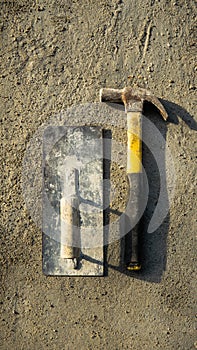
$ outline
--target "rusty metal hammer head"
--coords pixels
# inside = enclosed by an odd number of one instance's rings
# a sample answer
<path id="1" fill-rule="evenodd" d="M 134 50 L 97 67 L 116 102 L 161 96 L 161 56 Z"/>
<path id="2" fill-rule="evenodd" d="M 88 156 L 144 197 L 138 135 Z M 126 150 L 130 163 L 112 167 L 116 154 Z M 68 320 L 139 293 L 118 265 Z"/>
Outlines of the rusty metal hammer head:
<path id="1" fill-rule="evenodd" d="M 153 104 L 159 111 L 164 120 L 167 120 L 168 116 L 168 115 L 164 107 L 161 103 L 158 98 L 153 95 L 149 90 L 138 87 L 126 87 L 122 89 L 112 89 L 104 88 L 100 90 L 100 100 L 101 102 L 105 102 L 124 103 L 126 112 L 133 111 L 137 111 L 142 112 L 144 102 L 147 101 Z"/>

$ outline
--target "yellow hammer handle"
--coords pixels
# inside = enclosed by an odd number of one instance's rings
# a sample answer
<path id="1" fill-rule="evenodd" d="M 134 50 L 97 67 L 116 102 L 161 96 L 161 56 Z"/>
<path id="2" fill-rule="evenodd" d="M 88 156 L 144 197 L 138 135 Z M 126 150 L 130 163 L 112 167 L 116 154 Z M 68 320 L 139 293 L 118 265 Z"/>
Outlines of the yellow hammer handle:
<path id="1" fill-rule="evenodd" d="M 127 138 L 128 136 L 127 146 L 128 150 L 127 151 L 127 174 L 134 173 L 141 173 L 142 171 L 142 117 L 141 112 L 128 112 L 127 115 Z"/>

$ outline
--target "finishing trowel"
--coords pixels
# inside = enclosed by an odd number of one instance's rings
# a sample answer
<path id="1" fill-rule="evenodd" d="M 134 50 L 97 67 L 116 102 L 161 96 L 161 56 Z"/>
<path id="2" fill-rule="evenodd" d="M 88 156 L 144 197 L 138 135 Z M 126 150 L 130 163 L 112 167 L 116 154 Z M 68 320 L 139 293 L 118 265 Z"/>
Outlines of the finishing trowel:
<path id="1" fill-rule="evenodd" d="M 47 275 L 76 276 L 103 276 L 103 154 L 102 129 L 98 127 L 86 126 L 75 126 L 77 127 L 63 126 L 56 127 L 50 126 L 45 131 L 43 141 L 43 272 Z"/>

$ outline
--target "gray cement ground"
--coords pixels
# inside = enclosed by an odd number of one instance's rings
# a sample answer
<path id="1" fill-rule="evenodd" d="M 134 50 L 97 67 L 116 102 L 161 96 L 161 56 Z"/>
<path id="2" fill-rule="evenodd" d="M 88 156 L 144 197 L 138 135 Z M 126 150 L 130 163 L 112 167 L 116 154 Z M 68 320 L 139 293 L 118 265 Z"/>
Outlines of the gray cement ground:
<path id="1" fill-rule="evenodd" d="M 194 319 L 194 294 L 196 287 L 194 268 L 195 262 L 194 235 L 196 231 L 195 214 L 195 178 L 196 174 L 195 153 L 195 139 L 196 123 L 194 119 L 195 85 L 195 22 L 196 10 L 194 1 L 175 0 L 171 1 L 128 1 L 69 1 L 1 1 L 1 42 L 2 46 L 1 69 L 1 147 L 3 167 L 1 173 L 1 333 L 0 349 L 70 349 L 134 349 L 188 350 L 197 348 Z M 47 277 L 42 274 L 42 232 L 33 221 L 26 207 L 21 188 L 23 158 L 29 142 L 42 124 L 69 107 L 82 103 L 98 101 L 98 92 L 101 87 L 122 87 L 128 84 L 127 75 L 132 75 L 131 84 L 137 83 L 152 90 L 156 96 L 161 97 L 170 117 L 168 123 L 157 122 L 157 116 L 153 110 L 154 121 L 169 145 L 176 171 L 176 191 L 167 216 L 156 232 L 144 236 L 142 244 L 143 256 L 143 270 L 137 275 L 126 273 L 119 261 L 121 242 L 114 242 L 105 251 L 107 259 L 106 276 L 102 278 Z M 159 182 L 157 168 L 149 151 L 145 148 L 145 165 L 150 185 L 150 196 L 144 219 L 144 229 L 150 220 L 154 207 L 152 199 L 158 200 Z M 111 204 L 110 220 L 125 207 L 127 188 L 125 177 L 115 164 L 111 164 L 111 177 L 114 187 L 120 189 Z M 125 129 L 105 124 L 103 128 L 111 128 L 113 138 L 124 145 L 126 141 Z M 144 113 L 150 117 L 149 109 Z"/>

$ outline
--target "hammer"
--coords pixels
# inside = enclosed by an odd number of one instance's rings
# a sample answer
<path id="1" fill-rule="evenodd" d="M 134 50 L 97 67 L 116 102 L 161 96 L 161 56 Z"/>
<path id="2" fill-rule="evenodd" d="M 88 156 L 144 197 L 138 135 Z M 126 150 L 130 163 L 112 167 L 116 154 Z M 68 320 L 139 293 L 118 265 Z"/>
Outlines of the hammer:
<path id="1" fill-rule="evenodd" d="M 125 111 L 127 114 L 127 173 L 130 189 L 129 200 L 127 206 L 127 211 L 130 222 L 130 227 L 133 227 L 131 231 L 131 239 L 132 243 L 131 250 L 131 256 L 128 262 L 125 263 L 128 270 L 133 270 L 137 271 L 141 269 L 141 266 L 139 256 L 139 224 L 138 222 L 140 217 L 141 201 L 143 189 L 142 172 L 142 120 L 143 106 L 145 101 L 151 102 L 159 111 L 164 120 L 167 121 L 168 115 L 165 109 L 157 97 L 156 97 L 148 90 L 138 87 L 127 87 L 120 89 L 104 88 L 100 90 L 100 101 L 102 102 L 123 103 L 125 107 Z"/>

